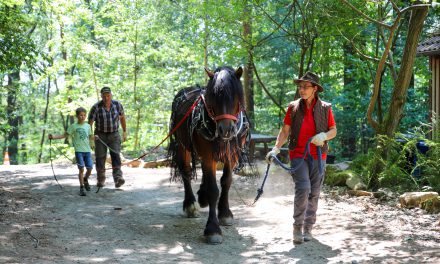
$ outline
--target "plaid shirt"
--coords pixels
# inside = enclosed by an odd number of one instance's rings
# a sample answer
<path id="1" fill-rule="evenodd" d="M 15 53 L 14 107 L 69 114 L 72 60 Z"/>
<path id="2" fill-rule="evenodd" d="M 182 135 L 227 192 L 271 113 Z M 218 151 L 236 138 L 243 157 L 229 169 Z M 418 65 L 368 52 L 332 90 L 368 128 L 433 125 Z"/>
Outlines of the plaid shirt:
<path id="1" fill-rule="evenodd" d="M 102 100 L 97 103 L 93 105 L 90 112 L 88 116 L 88 120 L 91 121 L 91 120 L 95 121 L 95 131 L 100 132 L 114 132 L 118 131 L 119 125 L 119 117 L 124 115 L 124 110 L 122 105 L 119 101 L 111 100 L 111 104 L 109 112 L 107 111 Z"/>

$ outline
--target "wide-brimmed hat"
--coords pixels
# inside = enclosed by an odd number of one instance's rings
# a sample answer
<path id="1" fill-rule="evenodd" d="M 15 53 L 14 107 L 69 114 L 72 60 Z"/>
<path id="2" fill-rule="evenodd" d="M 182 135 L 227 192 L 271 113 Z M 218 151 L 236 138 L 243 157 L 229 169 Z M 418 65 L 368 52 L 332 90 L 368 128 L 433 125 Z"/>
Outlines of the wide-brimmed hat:
<path id="1" fill-rule="evenodd" d="M 306 74 L 302 76 L 302 77 L 298 79 L 294 79 L 294 83 L 297 84 L 301 82 L 306 81 L 310 82 L 314 85 L 318 86 L 318 91 L 321 92 L 323 91 L 323 87 L 319 84 L 319 81 L 320 79 L 318 75 L 312 72 L 306 72 Z"/>
<path id="2" fill-rule="evenodd" d="M 101 94 L 106 93 L 111 93 L 111 89 L 108 87 L 103 87 L 100 92 Z"/>

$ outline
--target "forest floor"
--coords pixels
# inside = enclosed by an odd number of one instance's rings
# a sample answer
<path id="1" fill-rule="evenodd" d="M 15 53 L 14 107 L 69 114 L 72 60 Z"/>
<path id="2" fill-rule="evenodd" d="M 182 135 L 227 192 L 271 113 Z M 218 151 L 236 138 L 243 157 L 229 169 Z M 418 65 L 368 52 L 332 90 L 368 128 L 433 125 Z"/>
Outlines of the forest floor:
<path id="1" fill-rule="evenodd" d="M 78 196 L 77 167 L 66 164 L 56 164 L 53 168 L 63 189 L 59 187 L 54 179 L 50 164 L 0 166 L 0 263 L 226 263 L 410 263 L 440 263 L 440 236 L 439 215 L 430 215 L 419 209 L 400 209 L 396 197 L 383 202 L 371 197 L 352 197 L 325 187 L 320 198 L 317 223 L 314 230 L 314 240 L 298 245 L 292 244 L 293 182 L 287 174 L 273 164 L 262 196 L 254 206 L 248 206 L 254 198 L 263 178 L 251 179 L 236 175 L 230 193 L 230 204 L 234 217 L 234 226 L 222 227 L 224 240 L 221 245 L 209 245 L 204 242 L 203 231 L 207 218 L 207 208 L 201 209 L 199 218 L 186 218 L 182 212 L 183 188 L 181 184 L 169 181 L 169 168 L 149 169 L 123 167 L 126 185 L 119 189 L 115 189 L 111 176 L 107 178 L 106 186 L 97 193 L 95 185 L 85 197 Z M 201 176 L 199 171 L 199 179 L 193 183 L 194 191 L 198 190 Z M 96 185 L 96 174 L 93 173 L 90 183 Z M 265 165 L 261 161 L 260 168 L 263 172 Z"/>

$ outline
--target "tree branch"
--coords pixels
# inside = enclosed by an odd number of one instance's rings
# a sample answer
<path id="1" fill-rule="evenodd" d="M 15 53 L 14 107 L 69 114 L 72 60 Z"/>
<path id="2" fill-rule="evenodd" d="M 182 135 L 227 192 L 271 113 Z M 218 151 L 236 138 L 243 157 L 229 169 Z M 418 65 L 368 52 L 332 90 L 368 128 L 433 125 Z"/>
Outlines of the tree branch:
<path id="1" fill-rule="evenodd" d="M 277 31 L 281 28 L 284 23 L 289 16 L 293 9 L 294 5 L 295 4 L 291 4 L 287 14 L 286 15 L 282 20 L 281 23 L 276 22 L 258 3 L 256 3 L 257 7 L 259 7 L 268 18 L 276 25 L 276 29 L 275 29 L 269 34 L 261 39 L 257 42 L 256 46 L 258 46 L 263 43 L 268 39 Z"/>
<path id="2" fill-rule="evenodd" d="M 256 66 L 252 60 L 252 64 L 255 75 L 257 78 L 257 79 L 261 86 L 264 91 L 268 96 L 274 103 L 276 105 L 279 107 L 283 114 L 286 114 L 286 112 L 285 110 L 276 100 L 270 93 L 267 89 L 266 87 L 260 78 L 259 74 L 258 74 Z"/>
<path id="3" fill-rule="evenodd" d="M 387 64 L 392 74 L 393 81 L 395 82 L 397 78 L 397 72 L 394 66 L 393 51 L 390 50 L 389 61 Z M 385 35 L 382 28 L 380 27 L 377 29 L 379 30 L 379 34 L 382 39 L 382 40 L 385 44 Z M 393 44 L 390 46 L 394 46 L 394 44 Z M 392 42 L 394 43 L 394 41 Z"/>
<path id="4" fill-rule="evenodd" d="M 380 85 L 381 81 L 381 75 L 385 65 L 393 41 L 394 33 L 400 21 L 401 17 L 399 14 L 390 29 L 389 37 L 387 42 L 383 53 L 381 59 L 378 64 L 375 77 L 373 90 L 373 94 L 370 101 L 367 111 L 367 119 L 370 124 L 376 132 L 380 132 L 381 126 L 372 116 L 376 102 L 378 98 Z"/>
<path id="5" fill-rule="evenodd" d="M 390 26 L 387 24 L 383 23 L 380 21 L 374 19 L 365 14 L 350 3 L 346 0 L 339 0 L 348 6 L 354 11 L 369 21 L 374 23 L 378 25 L 386 28 L 390 30 L 392 29 L 392 26 Z"/>
<path id="6" fill-rule="evenodd" d="M 277 30 L 280 29 L 286 33 L 289 34 L 290 32 L 282 26 L 286 18 L 287 18 L 294 6 L 292 3 L 291 7 L 289 11 L 289 14 L 283 19 L 282 23 L 279 23 L 271 16 L 259 5 L 256 2 L 256 4 L 263 12 L 269 19 L 270 20 L 276 25 L 277 25 Z"/>
<path id="7" fill-rule="evenodd" d="M 349 43 L 350 43 L 355 52 L 362 58 L 365 58 L 363 59 L 372 61 L 376 62 L 378 62 L 381 61 L 377 58 L 369 56 L 365 54 L 360 50 L 357 48 L 353 40 L 348 39 L 340 30 L 337 26 L 337 29 L 343 38 Z M 388 64 L 387 61 L 386 64 Z"/>

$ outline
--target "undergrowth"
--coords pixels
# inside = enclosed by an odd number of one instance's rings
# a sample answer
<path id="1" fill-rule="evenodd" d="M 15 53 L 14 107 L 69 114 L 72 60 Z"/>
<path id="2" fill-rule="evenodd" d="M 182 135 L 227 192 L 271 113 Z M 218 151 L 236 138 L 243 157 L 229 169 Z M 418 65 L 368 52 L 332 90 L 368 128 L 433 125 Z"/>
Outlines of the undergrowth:
<path id="1" fill-rule="evenodd" d="M 398 192 L 413 191 L 425 191 L 429 190 L 439 192 L 440 194 L 440 142 L 439 144 L 440 133 L 432 136 L 433 140 L 427 139 L 427 135 L 419 128 L 414 133 L 408 134 L 397 134 L 395 138 L 390 138 L 382 136 L 376 138 L 376 142 L 379 142 L 378 146 L 384 146 L 387 150 L 387 156 L 385 160 L 380 154 L 381 150 L 377 148 L 371 149 L 368 153 L 357 156 L 350 166 L 351 169 L 360 175 L 364 182 L 369 182 L 371 176 L 371 172 L 376 162 L 381 162 L 383 166 L 383 170 L 379 175 L 379 186 L 383 188 L 388 188 Z"/>

